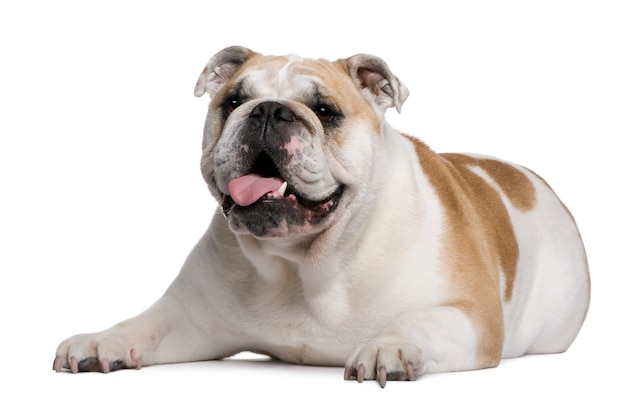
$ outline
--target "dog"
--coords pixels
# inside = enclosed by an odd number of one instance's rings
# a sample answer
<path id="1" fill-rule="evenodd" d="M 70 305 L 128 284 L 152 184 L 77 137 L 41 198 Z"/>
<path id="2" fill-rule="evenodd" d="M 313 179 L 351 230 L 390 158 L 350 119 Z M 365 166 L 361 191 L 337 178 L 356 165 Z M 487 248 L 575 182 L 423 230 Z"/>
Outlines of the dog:
<path id="1" fill-rule="evenodd" d="M 543 179 L 528 169 L 495 158 L 465 154 L 438 154 L 418 139 L 395 130 L 383 119 L 387 108 L 399 110 L 410 92 L 383 60 L 363 53 L 335 61 L 287 56 L 267 56 L 236 45 L 222 50 L 211 58 L 195 85 L 195 96 L 211 95 L 204 131 L 201 172 L 219 206 L 206 233 L 191 252 L 178 275 L 164 295 L 145 312 L 101 332 L 73 336 L 59 344 L 52 368 L 57 371 L 109 371 L 158 364 L 220 359 L 248 350 L 291 363 L 344 367 L 345 380 L 376 380 L 383 388 L 389 380 L 416 380 L 421 374 L 497 367 L 501 359 L 531 354 L 564 352 L 581 329 L 589 306 L 590 280 L 584 247 L 573 217 Z"/>

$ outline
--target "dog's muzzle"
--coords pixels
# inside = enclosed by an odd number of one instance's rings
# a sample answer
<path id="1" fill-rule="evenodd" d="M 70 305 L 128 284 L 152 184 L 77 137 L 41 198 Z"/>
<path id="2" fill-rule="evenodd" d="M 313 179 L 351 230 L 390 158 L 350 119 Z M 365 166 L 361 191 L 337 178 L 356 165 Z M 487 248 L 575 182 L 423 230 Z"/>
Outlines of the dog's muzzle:
<path id="1" fill-rule="evenodd" d="M 310 135 L 298 117 L 286 106 L 277 102 L 269 101 L 258 104 L 250 113 L 239 132 L 239 161 L 235 175 L 228 183 L 228 194 L 222 194 L 222 211 L 235 229 L 245 228 L 256 236 L 266 236 L 289 226 L 304 226 L 308 224 L 318 224 L 336 209 L 344 189 L 343 185 L 339 185 L 319 199 L 310 198 L 298 191 L 297 187 L 303 185 L 301 179 L 295 185 L 295 177 L 305 169 L 302 153 L 307 151 L 306 147 L 295 145 L 305 143 L 298 135 Z"/>

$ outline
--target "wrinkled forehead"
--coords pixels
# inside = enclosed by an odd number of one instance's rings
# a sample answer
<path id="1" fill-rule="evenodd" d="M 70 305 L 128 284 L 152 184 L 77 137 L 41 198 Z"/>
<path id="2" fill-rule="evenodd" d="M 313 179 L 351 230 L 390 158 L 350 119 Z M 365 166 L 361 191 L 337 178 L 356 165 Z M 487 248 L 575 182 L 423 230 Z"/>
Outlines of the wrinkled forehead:
<path id="1" fill-rule="evenodd" d="M 334 64 L 326 60 L 305 59 L 295 55 L 274 57 L 262 56 L 250 61 L 250 65 L 244 70 L 238 81 L 244 91 L 257 98 L 281 98 L 296 99 L 309 96 L 315 91 L 326 91 L 339 92 L 350 88 L 351 82 L 346 74 Z"/>

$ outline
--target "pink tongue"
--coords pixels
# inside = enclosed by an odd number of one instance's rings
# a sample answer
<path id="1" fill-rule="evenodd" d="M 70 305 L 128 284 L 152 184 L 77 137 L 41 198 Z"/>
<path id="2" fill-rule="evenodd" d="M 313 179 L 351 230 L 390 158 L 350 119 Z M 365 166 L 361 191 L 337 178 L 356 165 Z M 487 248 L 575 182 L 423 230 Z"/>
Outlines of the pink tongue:
<path id="1" fill-rule="evenodd" d="M 278 190 L 283 183 L 282 179 L 274 177 L 268 178 L 253 174 L 249 174 L 235 179 L 229 183 L 228 188 L 231 197 L 238 205 L 247 206 L 255 202 L 267 193 Z"/>

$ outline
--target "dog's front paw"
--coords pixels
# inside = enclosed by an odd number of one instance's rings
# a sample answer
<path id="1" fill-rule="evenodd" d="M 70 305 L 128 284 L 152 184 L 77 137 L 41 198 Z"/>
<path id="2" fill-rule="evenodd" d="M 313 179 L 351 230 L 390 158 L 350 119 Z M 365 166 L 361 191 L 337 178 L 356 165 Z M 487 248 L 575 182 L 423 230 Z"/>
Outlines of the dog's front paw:
<path id="1" fill-rule="evenodd" d="M 71 337 L 60 344 L 57 350 L 53 365 L 53 369 L 58 372 L 64 369 L 70 370 L 74 373 L 79 372 L 102 372 L 106 373 L 124 368 L 141 368 L 141 360 L 137 351 L 124 343 L 124 341 L 118 338 L 101 334 L 83 334 Z"/>
<path id="2" fill-rule="evenodd" d="M 355 379 L 359 382 L 366 380 L 377 380 L 381 387 L 385 387 L 387 381 L 415 381 L 421 373 L 422 367 L 422 353 L 420 349 L 414 345 L 406 343 L 394 344 L 387 344 L 371 343 L 360 347 L 353 353 L 346 364 L 344 375 L 344 379 L 349 380 Z"/>

